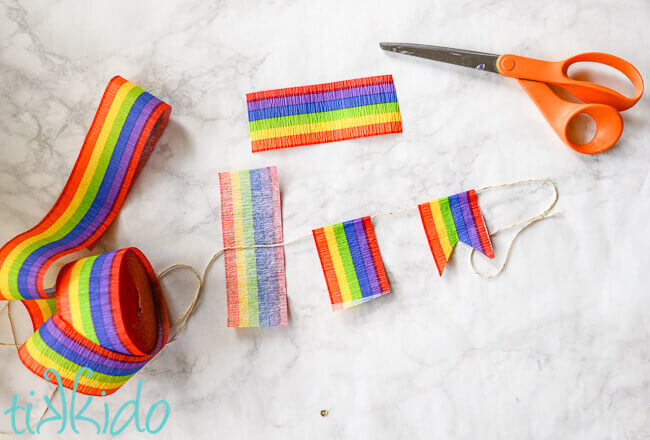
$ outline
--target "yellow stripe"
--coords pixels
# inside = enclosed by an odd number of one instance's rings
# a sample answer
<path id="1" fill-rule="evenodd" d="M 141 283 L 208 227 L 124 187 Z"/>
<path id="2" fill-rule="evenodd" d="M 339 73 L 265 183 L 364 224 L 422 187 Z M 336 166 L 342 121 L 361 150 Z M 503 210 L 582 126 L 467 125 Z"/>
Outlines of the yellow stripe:
<path id="1" fill-rule="evenodd" d="M 47 302 L 49 300 L 35 300 L 40 310 L 41 316 L 44 322 L 45 321 L 51 317 L 53 313 L 52 313 L 50 308 Z"/>
<path id="2" fill-rule="evenodd" d="M 336 238 L 333 226 L 332 225 L 323 228 L 336 276 L 341 294 L 342 300 L 344 303 L 352 300 L 352 296 L 345 272 L 341 256 L 340 255 Z"/>
<path id="3" fill-rule="evenodd" d="M 246 265 L 246 250 L 235 250 L 237 274 L 238 295 L 239 309 L 239 325 L 245 327 L 249 325 L 248 302 L 248 287 Z M 235 246 L 244 246 L 243 216 L 240 178 L 238 172 L 230 172 L 231 183 L 233 216 L 233 225 L 235 240 Z"/>
<path id="4" fill-rule="evenodd" d="M 98 165 L 98 163 L 117 115 L 126 96 L 136 85 L 127 82 L 120 87 L 113 101 L 96 143 L 93 147 L 92 154 L 87 167 L 73 198 L 63 214 L 46 231 L 31 237 L 20 243 L 7 255 L 6 263 L 0 266 L 0 291 L 5 295 L 11 295 L 9 288 L 9 271 L 13 266 L 13 262 L 22 251 L 32 244 L 48 236 L 57 231 L 67 223 L 79 207 L 88 188 Z"/>
<path id="5" fill-rule="evenodd" d="M 401 121 L 400 111 L 392 113 L 385 113 L 372 115 L 368 115 L 352 118 L 343 119 L 312 124 L 307 124 L 284 127 L 280 127 L 254 131 L 250 133 L 252 142 L 263 139 L 304 134 L 327 131 L 337 130 L 373 124 Z"/>
<path id="6" fill-rule="evenodd" d="M 76 262 L 72 268 L 70 273 L 69 296 L 69 301 L 68 301 L 70 309 L 72 324 L 73 328 L 86 337 L 84 330 L 80 307 L 79 306 L 79 279 L 82 267 L 83 267 L 83 262 Z"/>
<path id="7" fill-rule="evenodd" d="M 446 258 L 449 259 L 453 248 L 452 247 L 449 240 L 442 215 L 440 205 L 438 200 L 430 201 L 430 206 L 435 227 L 439 237 L 442 248 Z"/>

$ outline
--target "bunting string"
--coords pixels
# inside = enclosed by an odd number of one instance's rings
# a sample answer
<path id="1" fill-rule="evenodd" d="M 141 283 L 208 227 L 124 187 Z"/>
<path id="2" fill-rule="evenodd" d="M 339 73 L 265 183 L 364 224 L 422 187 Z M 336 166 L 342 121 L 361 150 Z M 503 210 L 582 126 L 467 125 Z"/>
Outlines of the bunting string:
<path id="1" fill-rule="evenodd" d="M 287 246 L 313 237 L 313 233 L 307 233 L 279 243 L 267 244 L 259 244 L 247 246 L 235 246 L 225 247 L 217 251 L 210 257 L 201 274 L 193 266 L 182 263 L 178 263 L 170 266 L 161 271 L 158 275 L 159 280 L 173 271 L 180 269 L 188 270 L 194 275 L 198 282 L 196 293 L 186 311 L 171 325 L 169 329 L 175 329 L 174 335 L 170 337 L 170 342 L 174 341 L 195 309 L 202 291 L 208 271 L 214 262 L 227 251 L 260 248 L 271 248 Z M 472 258 L 475 248 L 471 249 L 469 256 L 469 263 L 475 274 L 484 278 L 493 278 L 500 274 L 504 269 L 510 256 L 513 243 L 523 230 L 535 223 L 559 214 L 557 211 L 551 212 L 557 202 L 559 195 L 557 188 L 550 179 L 528 179 L 508 183 L 483 187 L 475 191 L 479 194 L 494 189 L 537 183 L 549 186 L 552 190 L 552 196 L 547 206 L 537 215 L 527 219 L 508 225 L 499 228 L 489 234 L 491 237 L 501 232 L 520 226 L 511 239 L 507 248 L 505 257 L 497 272 L 490 274 L 483 274 L 475 269 Z M 417 205 L 400 209 L 377 213 L 368 217 L 371 219 L 406 214 L 418 210 Z"/>
<path id="2" fill-rule="evenodd" d="M 170 266 L 159 272 L 156 277 L 159 282 L 171 272 L 180 269 L 189 270 L 197 280 L 196 292 L 189 305 L 186 309 L 169 327 L 170 333 L 168 343 L 158 350 L 162 351 L 173 342 L 185 326 L 189 318 L 194 311 L 197 305 L 204 286 L 207 274 L 213 263 L 227 251 L 232 251 L 261 248 L 276 248 L 290 245 L 314 236 L 314 231 L 279 243 L 257 244 L 242 246 L 229 246 L 216 251 L 210 258 L 200 274 L 193 266 L 182 263 L 178 263 Z M 475 274 L 488 279 L 496 277 L 504 270 L 510 256 L 513 243 L 522 231 L 533 224 L 558 214 L 559 212 L 551 212 L 558 199 L 558 192 L 554 183 L 547 179 L 528 179 L 504 184 L 488 186 L 475 190 L 479 194 L 494 189 L 536 183 L 547 185 L 552 189 L 552 196 L 547 206 L 537 215 L 509 225 L 500 227 L 489 234 L 490 237 L 504 231 L 519 227 L 509 242 L 503 262 L 495 273 L 485 274 L 476 270 L 473 261 L 474 247 L 471 248 L 469 255 L 469 263 Z M 11 309 L 8 301 L 0 311 L 7 310 L 13 343 L 0 343 L 0 346 L 13 346 L 18 350 L 23 344 L 17 343 Z M 414 206 L 396 210 L 378 213 L 368 217 L 368 221 L 375 218 L 405 214 L 419 209 Z M 332 301 L 335 310 L 346 306 Z M 35 424 L 43 419 L 48 411 L 47 407 Z M 58 386 L 53 389 L 50 397 L 50 401 L 58 390 Z M 357 303 L 364 302 L 362 298 Z M 8 434 L 1 431 L 0 434 Z M 387 293 L 382 290 L 381 294 Z"/>

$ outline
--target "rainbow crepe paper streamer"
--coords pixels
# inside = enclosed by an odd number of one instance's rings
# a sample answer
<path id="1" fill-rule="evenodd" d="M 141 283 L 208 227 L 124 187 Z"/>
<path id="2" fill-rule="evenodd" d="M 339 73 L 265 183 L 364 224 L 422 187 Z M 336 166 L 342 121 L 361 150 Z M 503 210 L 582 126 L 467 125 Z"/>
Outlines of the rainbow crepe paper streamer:
<path id="1" fill-rule="evenodd" d="M 264 248 L 225 249 L 226 283 L 229 327 L 253 327 L 286 326 L 288 321 L 284 256 L 284 248 L 280 246 Z M 219 173 L 223 238 L 223 244 L 225 248 L 278 244 L 283 242 L 279 180 L 276 167 L 250 170 Z"/>
<path id="2" fill-rule="evenodd" d="M 377 135 L 402 132 L 401 116 L 393 81 L 391 74 L 372 77 L 314 85 L 273 90 L 247 94 L 247 101 L 251 140 L 253 152 L 305 145 L 323 143 Z"/>
<path id="3" fill-rule="evenodd" d="M 339 310 L 351 307 L 376 298 L 390 292 L 390 287 L 378 246 L 370 217 L 361 218 L 313 230 L 313 235 L 325 277 L 333 310 Z"/>
<path id="4" fill-rule="evenodd" d="M 428 202 L 418 205 L 421 218 L 430 248 L 440 275 L 441 275 L 449 259 L 456 244 L 460 241 L 481 252 L 489 258 L 494 258 L 494 253 L 483 217 L 478 204 L 476 192 L 472 190 L 462 193 Z"/>

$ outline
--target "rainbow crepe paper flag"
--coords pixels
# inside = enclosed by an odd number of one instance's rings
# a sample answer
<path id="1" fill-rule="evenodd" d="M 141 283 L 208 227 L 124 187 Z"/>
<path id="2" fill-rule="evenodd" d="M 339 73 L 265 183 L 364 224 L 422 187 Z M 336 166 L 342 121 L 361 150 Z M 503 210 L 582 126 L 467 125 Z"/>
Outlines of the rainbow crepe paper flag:
<path id="1" fill-rule="evenodd" d="M 460 241 L 481 252 L 489 258 L 494 258 L 494 253 L 486 226 L 479 207 L 475 190 L 465 192 L 418 205 L 426 236 L 440 275 L 441 275 L 450 256 L 456 244 Z"/>
<path id="2" fill-rule="evenodd" d="M 390 288 L 377 243 L 370 217 L 361 218 L 313 230 L 313 234 L 329 292 L 333 311 L 351 307 L 373 299 L 390 292 Z"/>
<path id="3" fill-rule="evenodd" d="M 228 316 L 228 327 L 262 327 L 287 325 L 287 310 L 286 285 L 283 246 L 278 247 L 226 250 L 225 255 Z M 283 242 L 279 180 L 276 167 L 270 167 L 252 170 L 219 173 L 221 197 L 223 244 L 225 248 L 275 244 Z"/>
<path id="4" fill-rule="evenodd" d="M 252 151 L 257 152 L 288 147 L 329 142 L 390 133 L 402 132 L 401 117 L 393 80 L 391 75 L 379 76 L 314 85 L 257 92 L 247 94 L 247 101 Z"/>

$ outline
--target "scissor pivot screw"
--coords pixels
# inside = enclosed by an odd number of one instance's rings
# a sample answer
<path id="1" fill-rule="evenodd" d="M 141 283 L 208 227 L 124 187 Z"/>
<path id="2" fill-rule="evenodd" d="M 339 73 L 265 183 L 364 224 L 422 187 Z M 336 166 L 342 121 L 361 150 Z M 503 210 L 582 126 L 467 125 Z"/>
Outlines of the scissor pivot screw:
<path id="1" fill-rule="evenodd" d="M 511 71 L 513 70 L 515 66 L 515 60 L 509 57 L 507 58 L 505 58 L 501 64 L 505 71 Z"/>

